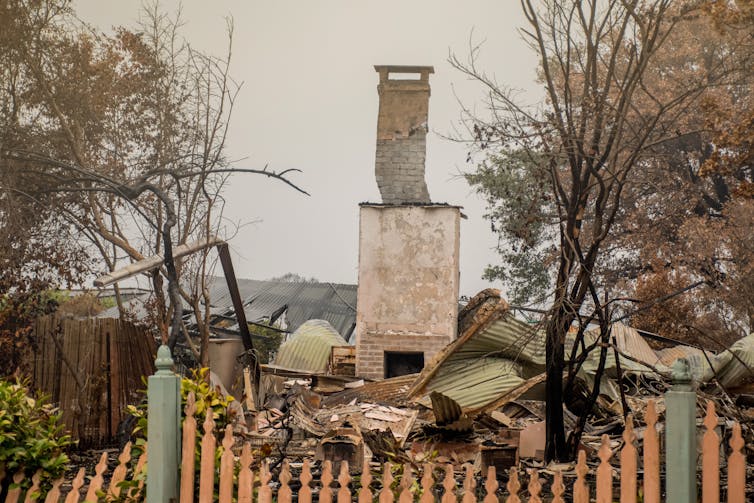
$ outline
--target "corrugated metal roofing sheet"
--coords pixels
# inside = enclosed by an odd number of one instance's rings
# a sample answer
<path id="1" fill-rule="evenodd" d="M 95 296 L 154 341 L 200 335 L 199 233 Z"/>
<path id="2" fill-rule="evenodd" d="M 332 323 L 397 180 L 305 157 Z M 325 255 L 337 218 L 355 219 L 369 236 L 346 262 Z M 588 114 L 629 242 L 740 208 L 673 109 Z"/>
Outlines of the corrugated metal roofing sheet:
<path id="1" fill-rule="evenodd" d="M 501 395 L 513 389 L 525 380 L 520 376 L 521 366 L 513 361 L 501 358 L 491 357 L 482 358 L 451 361 L 446 361 L 428 384 L 426 389 L 427 393 L 437 391 L 453 399 L 464 409 L 475 409 L 483 406 L 493 401 Z"/>
<path id="2" fill-rule="evenodd" d="M 494 305 L 486 301 L 477 305 L 478 309 L 483 309 L 482 319 L 473 312 L 465 313 L 466 318 L 471 317 L 478 328 L 473 328 L 442 351 L 439 355 L 434 368 L 425 368 L 411 392 L 412 396 L 422 397 L 422 403 L 428 402 L 428 395 L 434 390 L 453 399 L 465 410 L 479 409 L 522 384 L 529 377 L 539 373 L 544 367 L 544 339 L 536 326 L 516 319 L 507 311 L 507 304 L 500 302 L 492 309 L 485 307 Z M 493 292 L 486 295 L 494 297 L 500 295 Z"/>
<path id="3" fill-rule="evenodd" d="M 675 346 L 673 347 L 660 349 L 656 352 L 662 364 L 668 367 L 672 366 L 673 362 L 679 358 L 689 358 L 697 355 L 701 356 L 703 352 L 701 349 L 687 346 Z"/>
<path id="4" fill-rule="evenodd" d="M 306 321 L 312 319 L 322 319 L 328 321 L 342 337 L 348 340 L 355 326 L 357 295 L 357 286 L 324 282 L 292 282 L 237 279 L 239 291 L 244 304 L 244 311 L 249 322 L 262 322 L 287 305 L 285 317 L 288 331 L 295 331 Z M 234 317 L 234 311 L 225 277 L 214 276 L 209 279 L 209 288 L 212 314 Z M 144 304 L 149 297 L 149 292 L 128 302 L 128 308 L 136 313 L 138 319 L 144 319 L 147 314 Z M 102 312 L 97 317 L 120 317 L 116 306 Z M 232 326 L 226 328 L 238 328 Z"/>
<path id="5" fill-rule="evenodd" d="M 637 330 L 621 323 L 614 323 L 611 327 L 611 335 L 615 340 L 617 347 L 621 352 L 648 364 L 653 365 L 661 363 L 657 354 L 646 341 Z"/>
<path id="6" fill-rule="evenodd" d="M 473 410 L 481 408 L 522 384 L 526 380 L 544 372 L 546 351 L 544 331 L 539 326 L 526 323 L 513 317 L 510 312 L 506 312 L 503 316 L 454 342 L 441 353 L 434 369 L 425 370 L 417 381 L 414 393 L 423 396 L 423 402 L 431 391 L 437 391 L 456 400 L 465 410 Z M 621 324 L 614 324 L 611 333 L 620 352 L 631 357 L 621 359 L 621 367 L 623 372 L 652 372 L 650 368 L 638 362 L 645 362 L 655 367 L 665 368 L 657 355 L 636 330 Z M 599 365 L 600 350 L 593 350 L 579 373 L 584 377 L 592 375 Z M 606 356 L 606 376 L 617 377 L 615 354 L 610 349 Z M 598 332 L 590 331 L 585 334 L 585 342 L 588 346 L 596 340 Z M 602 383 L 603 391 L 611 395 L 616 391 L 610 380 Z M 576 333 L 569 333 L 566 340 L 566 354 L 571 350 Z"/>
<path id="7" fill-rule="evenodd" d="M 347 404 L 354 400 L 387 404 L 402 407 L 409 403 L 407 395 L 409 389 L 411 385 L 417 378 L 417 374 L 407 374 L 409 375 L 395 377 L 373 382 L 367 382 L 363 386 L 351 389 L 347 389 L 341 392 L 323 398 L 323 404 L 328 407 Z"/>
<path id="8" fill-rule="evenodd" d="M 620 364 L 622 372 L 637 373 L 647 373 L 654 372 L 651 366 L 663 372 L 670 372 L 670 368 L 664 365 L 654 350 L 650 347 L 637 330 L 620 323 L 614 323 L 611 327 L 611 336 L 615 338 L 616 346 L 621 353 L 631 358 L 620 358 Z M 600 356 L 600 351 L 596 348 L 589 355 L 582 368 L 586 373 L 594 373 L 598 368 Z M 612 348 L 608 348 L 605 365 L 606 376 L 617 378 L 617 366 L 615 358 L 615 353 Z M 587 346 L 593 343 L 599 335 L 598 328 L 587 332 L 584 339 Z M 573 335 L 570 335 L 570 343 L 566 347 L 571 348 Z M 648 364 L 644 366 L 641 362 Z"/>
<path id="9" fill-rule="evenodd" d="M 137 320 L 145 320 L 148 314 L 145 304 L 149 299 L 151 294 L 152 293 L 146 292 L 135 296 L 123 302 L 124 308 Z M 104 310 L 95 316 L 97 318 L 120 318 L 120 311 L 117 305 L 116 305 Z"/>
<path id="10" fill-rule="evenodd" d="M 754 334 L 750 334 L 732 344 L 729 349 L 717 355 L 708 353 L 706 358 L 702 352 L 687 357 L 691 367 L 692 375 L 697 379 L 704 381 L 717 377 L 719 383 L 724 387 L 733 387 L 751 382 L 754 377 Z M 715 371 L 710 367 L 707 357 L 713 366 Z"/>
<path id="11" fill-rule="evenodd" d="M 244 279 L 238 279 L 239 292 L 244 304 L 244 309 L 248 322 L 260 322 L 271 317 L 273 313 L 287 305 L 286 318 L 288 331 L 296 331 L 306 320 L 319 319 L 328 321 L 343 338 L 348 339 L 355 325 L 357 294 L 357 286 L 331 283 L 263 281 Z M 213 313 L 233 317 L 234 310 L 224 277 L 213 277 L 210 286 L 211 305 Z"/>
<path id="12" fill-rule="evenodd" d="M 301 325 L 296 332 L 292 334 L 288 340 L 281 345 L 272 363 L 276 366 L 299 371 L 318 373 L 324 373 L 327 369 L 332 346 L 343 346 L 348 344 L 326 320 L 309 320 Z"/>

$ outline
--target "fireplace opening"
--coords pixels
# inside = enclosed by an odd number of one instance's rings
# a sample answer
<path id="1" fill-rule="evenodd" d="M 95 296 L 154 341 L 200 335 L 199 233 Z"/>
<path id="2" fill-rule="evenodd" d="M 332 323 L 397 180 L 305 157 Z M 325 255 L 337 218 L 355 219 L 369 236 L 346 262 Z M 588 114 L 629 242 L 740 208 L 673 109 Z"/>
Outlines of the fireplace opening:
<path id="1" fill-rule="evenodd" d="M 384 360 L 385 378 L 396 377 L 421 372 L 424 366 L 424 352 L 385 352 L 384 354 Z"/>

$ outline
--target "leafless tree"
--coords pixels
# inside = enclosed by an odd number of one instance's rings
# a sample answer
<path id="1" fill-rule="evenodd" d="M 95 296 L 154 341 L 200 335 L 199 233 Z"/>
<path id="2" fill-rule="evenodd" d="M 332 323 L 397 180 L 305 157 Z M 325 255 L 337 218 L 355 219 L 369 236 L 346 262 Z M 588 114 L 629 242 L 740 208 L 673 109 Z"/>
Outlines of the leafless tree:
<path id="1" fill-rule="evenodd" d="M 546 342 L 547 403 L 546 460 L 565 460 L 573 458 L 590 408 L 590 404 L 567 442 L 563 418 L 563 396 L 573 391 L 576 377 L 590 350 L 601 350 L 590 403 L 596 401 L 609 345 L 612 302 L 609 296 L 610 286 L 596 282 L 605 244 L 619 214 L 626 184 L 634 177 L 640 177 L 653 148 L 676 137 L 692 102 L 724 73 L 724 68 L 712 68 L 710 72 L 685 75 L 683 82 L 666 73 L 657 56 L 675 27 L 693 10 L 694 4 L 667 0 L 549 0 L 545 2 L 520 1 L 527 23 L 520 33 L 537 56 L 540 80 L 545 92 L 545 103 L 537 108 L 521 104 L 519 97 L 476 66 L 477 47 L 472 49 L 468 61 L 451 58 L 455 67 L 484 85 L 487 91 L 489 118 L 468 114 L 468 123 L 477 147 L 527 160 L 531 167 L 547 174 L 547 194 L 553 204 L 558 247 L 551 303 L 545 322 Z M 597 337 L 589 344 L 585 334 L 588 327 L 598 326 Z M 572 350 L 566 355 L 566 339 L 573 337 Z"/>
<path id="2" fill-rule="evenodd" d="M 228 20 L 228 51 L 221 59 L 195 50 L 180 36 L 180 12 L 171 18 L 153 5 L 145 9 L 143 19 L 136 29 L 117 28 L 113 35 L 106 35 L 78 21 L 66 0 L 4 0 L 0 5 L 4 35 L 0 40 L 4 80 L 3 103 L 10 104 L 3 115 L 0 163 L 4 175 L 2 192 L 19 200 L 42 202 L 52 194 L 67 195 L 58 199 L 53 212 L 73 231 L 72 243 L 84 243 L 101 257 L 110 272 L 126 261 L 137 261 L 155 254 L 164 255 L 164 267 L 152 273 L 156 314 L 154 319 L 164 341 L 173 345 L 182 329 L 181 318 L 184 302 L 193 312 L 202 338 L 201 348 L 192 348 L 203 364 L 207 364 L 210 306 L 207 278 L 212 274 L 208 251 L 189 258 L 172 258 L 173 245 L 222 234 L 223 187 L 231 173 L 253 173 L 276 179 L 302 192 L 288 177 L 292 170 L 282 172 L 238 167 L 226 158 L 226 137 L 236 97 L 241 86 L 230 77 L 233 24 Z M 162 278 L 168 279 L 165 295 Z"/>

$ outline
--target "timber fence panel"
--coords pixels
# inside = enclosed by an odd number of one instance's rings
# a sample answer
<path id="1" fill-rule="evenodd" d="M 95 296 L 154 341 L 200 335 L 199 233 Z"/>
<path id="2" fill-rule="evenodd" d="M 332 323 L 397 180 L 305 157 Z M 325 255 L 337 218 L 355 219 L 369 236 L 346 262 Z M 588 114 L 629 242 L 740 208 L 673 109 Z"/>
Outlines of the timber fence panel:
<path id="1" fill-rule="evenodd" d="M 370 467 L 368 461 L 364 461 L 362 468 L 361 479 L 361 487 L 358 493 L 358 503 L 372 503 L 373 499 L 373 494 L 371 490 L 370 485 L 372 481 L 372 477 Z"/>
<path id="2" fill-rule="evenodd" d="M 421 481 L 422 494 L 420 499 L 420 503 L 433 503 L 435 499 L 433 491 L 435 482 L 433 473 L 434 467 L 432 463 L 425 463 L 423 466 L 423 471 Z"/>
<path id="3" fill-rule="evenodd" d="M 575 469 L 576 480 L 566 488 L 561 471 L 556 470 L 548 490 L 543 492 L 538 470 L 530 469 L 526 475 L 514 467 L 510 469 L 505 494 L 499 494 L 500 483 L 493 465 L 483 474 L 475 474 L 472 465 L 464 465 L 462 475 L 450 464 L 443 465 L 444 477 L 438 483 L 433 463 L 424 463 L 418 484 L 414 480 L 420 476 L 409 463 L 397 468 L 388 462 L 381 467 L 381 490 L 371 490 L 375 475 L 369 462 L 365 461 L 358 482 L 353 479 L 347 462 L 340 461 L 336 487 L 331 461 L 323 461 L 318 481 L 313 480 L 310 462 L 304 461 L 297 483 L 294 479 L 288 460 L 284 460 L 275 484 L 266 458 L 261 461 L 257 479 L 252 469 L 252 450 L 249 443 L 243 442 L 240 458 L 235 458 L 233 449 L 236 443 L 231 426 L 225 427 L 219 468 L 215 464 L 216 441 L 213 411 L 208 407 L 204 417 L 200 467 L 195 466 L 196 433 L 195 398 L 190 394 L 185 410 L 187 418 L 183 425 L 183 452 L 180 502 L 194 501 L 195 471 L 199 471 L 198 501 L 230 503 L 236 494 L 234 472 L 237 476 L 237 503 L 301 502 L 346 503 L 350 501 L 392 503 L 397 499 L 401 503 L 442 501 L 471 503 L 475 501 L 517 503 L 563 503 L 567 500 L 576 503 L 590 503 L 590 492 L 598 503 L 613 503 L 619 488 L 621 503 L 636 503 L 638 491 L 637 471 L 640 460 L 631 416 L 627 417 L 621 450 L 615 453 L 620 459 L 619 481 L 614 478 L 616 471 L 611 464 L 614 456 L 609 437 L 603 434 L 598 454 L 599 464 L 596 470 L 596 484 L 587 483 L 588 468 L 584 451 L 580 451 Z M 46 494 L 38 493 L 40 471 L 31 478 L 32 487 L 25 491 L 22 487 L 29 484 L 23 473 L 7 474 L 14 481 L 3 503 L 13 503 L 37 501 L 75 503 L 84 500 L 91 503 L 100 500 L 103 493 L 118 501 L 136 501 L 143 495 L 144 479 L 139 477 L 148 458 L 146 447 L 138 460 L 132 458 L 129 442 L 120 454 L 108 487 L 103 487 L 107 469 L 107 454 L 101 454 L 89 484 L 85 487 L 85 469 L 79 470 L 68 492 L 61 497 L 61 480 L 55 481 L 53 489 Z M 710 401 L 707 406 L 702 441 L 702 461 L 696 466 L 702 471 L 702 503 L 721 503 L 721 462 L 727 462 L 727 503 L 743 503 L 746 499 L 746 462 L 740 424 L 734 422 L 725 460 L 720 455 L 722 443 L 714 406 Z M 650 401 L 645 414 L 647 425 L 643 440 L 644 503 L 660 503 L 659 458 L 655 405 Z M 132 483 L 121 484 L 128 478 Z M 215 487 L 219 473 L 219 487 Z"/>
<path id="4" fill-rule="evenodd" d="M 323 467 L 321 477 L 321 482 L 322 486 L 320 490 L 319 497 L 319 503 L 331 503 L 333 494 L 332 493 L 331 484 L 333 481 L 332 469 L 332 465 L 331 461 L 327 460 L 323 462 Z"/>
<path id="5" fill-rule="evenodd" d="M 348 463 L 346 460 L 342 460 L 340 466 L 340 472 L 338 478 L 339 488 L 337 494 L 337 503 L 351 503 L 351 493 L 349 483 L 350 485 L 351 480 Z"/>
<path id="6" fill-rule="evenodd" d="M 221 456 L 220 465 L 219 494 L 219 503 L 231 503 L 234 486 L 233 488 L 234 455 L 232 449 L 234 443 L 233 430 L 232 425 L 228 424 L 226 427 L 225 434 L 222 442 L 223 452 Z"/>
<path id="7" fill-rule="evenodd" d="M 153 374 L 154 347 L 146 330 L 126 321 L 115 319 L 91 319 L 75 320 L 53 314 L 41 317 L 34 321 L 33 329 L 35 341 L 33 373 L 32 379 L 33 387 L 49 396 L 51 402 L 61 409 L 63 417 L 62 422 L 75 440 L 79 440 L 81 446 L 100 447 L 116 435 L 118 427 L 125 415 L 126 406 L 136 404 L 140 398 L 141 378 Z"/>
<path id="8" fill-rule="evenodd" d="M 636 437 L 633 426 L 633 414 L 628 414 L 623 434 L 624 445 L 620 452 L 620 503 L 636 503 L 638 486 L 637 482 L 638 454 L 635 444 Z"/>
<path id="9" fill-rule="evenodd" d="M 743 451 L 745 443 L 741 435 L 741 429 L 740 424 L 736 422 L 733 426 L 733 431 L 729 443 L 732 451 L 728 459 L 728 503 L 744 503 L 746 496 L 746 460 Z"/>
<path id="10" fill-rule="evenodd" d="M 703 436 L 702 443 L 702 503 L 720 503 L 720 439 L 717 433 L 718 421 L 718 417 L 715 412 L 714 404 L 711 400 L 707 402 L 706 415 L 703 423 L 706 430 Z"/>

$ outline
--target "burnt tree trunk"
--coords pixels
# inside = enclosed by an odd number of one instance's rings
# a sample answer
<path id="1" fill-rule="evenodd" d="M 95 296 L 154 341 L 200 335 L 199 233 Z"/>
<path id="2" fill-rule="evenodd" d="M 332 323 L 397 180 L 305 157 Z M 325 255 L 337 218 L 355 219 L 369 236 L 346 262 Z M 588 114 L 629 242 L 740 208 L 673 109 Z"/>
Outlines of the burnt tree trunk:
<path id="1" fill-rule="evenodd" d="M 565 435 L 565 429 L 563 409 L 563 379 L 565 344 L 565 336 L 567 332 L 567 327 L 570 323 L 564 326 L 566 314 L 560 307 L 554 312 L 547 325 L 546 334 L 546 412 L 545 416 L 546 428 L 545 458 L 546 462 L 555 460 L 560 461 L 566 461 L 568 457 Z"/>

